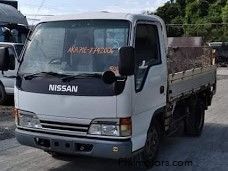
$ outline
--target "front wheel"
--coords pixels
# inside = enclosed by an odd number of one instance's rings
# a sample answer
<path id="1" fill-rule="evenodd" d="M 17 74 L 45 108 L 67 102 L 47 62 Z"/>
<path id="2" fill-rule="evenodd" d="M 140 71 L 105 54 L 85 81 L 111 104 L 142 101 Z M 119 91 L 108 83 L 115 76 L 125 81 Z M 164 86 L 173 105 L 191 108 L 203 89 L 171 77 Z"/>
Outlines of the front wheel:
<path id="1" fill-rule="evenodd" d="M 160 147 L 161 135 L 161 130 L 160 126 L 156 120 L 151 124 L 151 125 L 148 131 L 147 136 L 146 142 L 144 147 L 141 153 L 140 154 L 140 162 L 147 168 L 151 168 L 154 164 L 154 162 L 156 158 Z"/>

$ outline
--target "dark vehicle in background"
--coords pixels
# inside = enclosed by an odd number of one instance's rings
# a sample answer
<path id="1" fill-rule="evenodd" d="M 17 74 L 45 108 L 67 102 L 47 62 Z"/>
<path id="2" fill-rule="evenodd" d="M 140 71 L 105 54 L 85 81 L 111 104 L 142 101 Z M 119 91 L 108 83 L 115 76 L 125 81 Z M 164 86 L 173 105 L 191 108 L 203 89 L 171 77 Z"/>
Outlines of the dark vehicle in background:
<path id="1" fill-rule="evenodd" d="M 0 73 L 0 104 L 3 104 L 6 100 L 8 96 L 9 95 L 13 95 L 14 93 L 13 88 L 14 90 L 15 79 L 18 63 L 20 54 L 22 50 L 27 37 L 27 35 L 29 31 L 28 23 L 26 17 L 22 14 L 16 9 L 17 5 L 17 1 L 0 1 L 0 48 L 8 47 L 8 54 L 15 57 L 15 70 L 8 71 Z"/>
<path id="2" fill-rule="evenodd" d="M 210 46 L 215 50 L 216 62 L 218 65 L 223 66 L 227 66 L 228 64 L 228 42 L 212 42 L 208 44 L 210 45 L 208 46 Z"/>

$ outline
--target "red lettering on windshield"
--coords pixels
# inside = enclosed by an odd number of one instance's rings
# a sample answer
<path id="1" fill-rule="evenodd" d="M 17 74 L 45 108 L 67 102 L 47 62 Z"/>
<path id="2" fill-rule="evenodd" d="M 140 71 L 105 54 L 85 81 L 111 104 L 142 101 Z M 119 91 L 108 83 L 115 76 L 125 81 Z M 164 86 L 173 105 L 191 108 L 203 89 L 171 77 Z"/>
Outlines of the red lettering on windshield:
<path id="1" fill-rule="evenodd" d="M 69 48 L 67 52 L 67 53 L 74 54 L 113 54 L 114 52 L 113 48 L 98 48 L 82 47 L 75 47 L 73 46 Z"/>

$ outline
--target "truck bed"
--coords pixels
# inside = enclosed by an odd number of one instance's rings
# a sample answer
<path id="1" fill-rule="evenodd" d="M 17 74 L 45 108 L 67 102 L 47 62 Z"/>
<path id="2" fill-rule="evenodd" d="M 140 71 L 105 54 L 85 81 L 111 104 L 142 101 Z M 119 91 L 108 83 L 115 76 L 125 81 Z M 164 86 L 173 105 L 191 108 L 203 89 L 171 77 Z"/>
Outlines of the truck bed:
<path id="1" fill-rule="evenodd" d="M 209 85 L 214 85 L 216 82 L 216 72 L 217 68 L 214 64 L 210 66 L 197 68 L 176 73 L 172 74 L 169 75 L 168 82 L 168 93 L 169 91 L 168 100 L 170 101 L 174 101 L 174 100 L 183 96 L 185 96 L 194 92 L 198 91 L 203 88 L 208 86 Z"/>

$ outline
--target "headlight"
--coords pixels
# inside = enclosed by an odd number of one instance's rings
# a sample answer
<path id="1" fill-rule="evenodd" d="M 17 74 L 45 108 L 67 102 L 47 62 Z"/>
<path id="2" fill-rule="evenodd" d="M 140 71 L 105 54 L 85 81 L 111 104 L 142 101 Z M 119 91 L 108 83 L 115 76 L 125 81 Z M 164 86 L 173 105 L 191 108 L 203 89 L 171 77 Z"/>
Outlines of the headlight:
<path id="1" fill-rule="evenodd" d="M 131 122 L 131 118 L 123 118 L 119 119 L 97 119 L 93 120 L 90 126 L 88 133 L 92 135 L 110 136 L 123 137 L 130 136 L 132 131 L 131 128 L 132 130 Z"/>
<path id="2" fill-rule="evenodd" d="M 16 123 L 18 126 L 30 128 L 42 128 L 42 127 L 39 120 L 35 114 L 31 112 L 19 110 L 17 110 L 16 115 Z"/>

